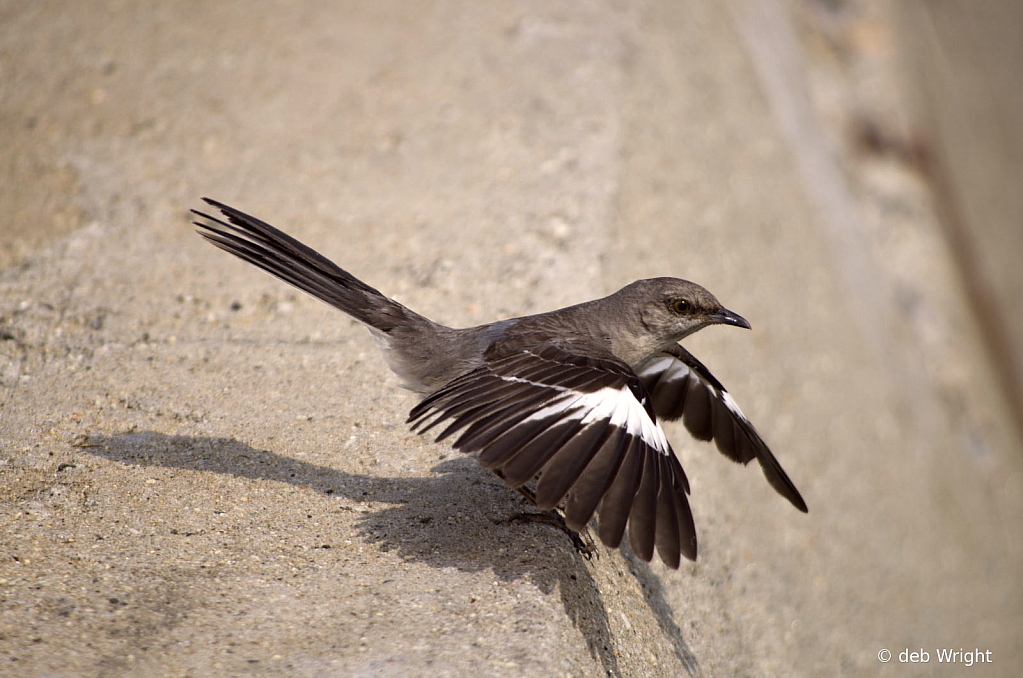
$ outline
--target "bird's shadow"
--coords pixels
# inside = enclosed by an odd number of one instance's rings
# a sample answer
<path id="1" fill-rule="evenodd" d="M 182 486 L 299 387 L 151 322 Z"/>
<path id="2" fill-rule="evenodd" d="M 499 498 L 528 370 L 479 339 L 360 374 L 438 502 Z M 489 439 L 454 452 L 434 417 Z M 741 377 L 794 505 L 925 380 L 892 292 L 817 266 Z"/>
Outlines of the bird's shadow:
<path id="1" fill-rule="evenodd" d="M 471 457 L 458 457 L 438 464 L 429 477 L 382 477 L 350 473 L 261 450 L 232 439 L 168 435 L 149 431 L 107 436 L 92 435 L 82 450 L 119 463 L 210 472 L 250 479 L 288 483 L 356 503 L 390 504 L 385 507 L 360 513 L 357 521 L 362 539 L 387 551 L 396 550 L 402 559 L 419 561 L 438 568 L 453 567 L 469 573 L 489 569 L 504 581 L 526 578 L 546 594 L 557 588 L 567 615 L 586 639 L 591 655 L 600 660 L 606 675 L 620 676 L 606 609 L 599 589 L 581 556 L 562 532 L 538 525 L 509 523 L 508 517 L 532 508 L 494 477 L 482 471 Z M 698 663 L 682 636 L 659 580 L 647 565 L 624 549 L 630 568 L 642 586 L 646 600 L 682 666 L 691 677 L 699 671 Z M 547 542 L 543 557 L 537 557 L 538 539 Z"/>

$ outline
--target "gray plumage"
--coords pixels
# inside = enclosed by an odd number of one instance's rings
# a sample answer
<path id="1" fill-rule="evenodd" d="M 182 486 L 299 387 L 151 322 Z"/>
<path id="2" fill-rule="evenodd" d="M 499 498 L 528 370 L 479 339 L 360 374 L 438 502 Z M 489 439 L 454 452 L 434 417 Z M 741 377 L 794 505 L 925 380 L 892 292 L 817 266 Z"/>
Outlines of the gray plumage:
<path id="1" fill-rule="evenodd" d="M 723 307 L 711 293 L 695 283 L 670 277 L 639 280 L 606 297 L 549 312 L 459 330 L 440 325 L 414 312 L 370 287 L 310 248 L 269 225 L 221 203 L 203 199 L 224 214 L 227 221 L 197 211 L 199 233 L 210 242 L 347 313 L 370 329 L 388 364 L 407 388 L 426 396 L 408 416 L 415 431 L 439 430 L 438 441 L 458 435 L 451 445 L 466 453 L 477 453 L 480 464 L 519 490 L 536 479 L 536 490 L 526 492 L 542 510 L 562 506 L 568 526 L 580 531 L 599 508 L 599 537 L 611 548 L 619 546 L 628 525 L 630 544 L 637 555 L 649 562 L 655 549 L 666 564 L 677 569 L 681 556 L 696 560 L 696 534 L 687 498 L 689 483 L 657 421 L 680 419 L 698 440 L 714 440 L 724 456 L 744 464 L 756 458 L 770 484 L 803 513 L 808 509 L 795 487 L 748 419 L 709 370 L 677 342 L 711 323 L 750 328 L 744 319 Z"/>

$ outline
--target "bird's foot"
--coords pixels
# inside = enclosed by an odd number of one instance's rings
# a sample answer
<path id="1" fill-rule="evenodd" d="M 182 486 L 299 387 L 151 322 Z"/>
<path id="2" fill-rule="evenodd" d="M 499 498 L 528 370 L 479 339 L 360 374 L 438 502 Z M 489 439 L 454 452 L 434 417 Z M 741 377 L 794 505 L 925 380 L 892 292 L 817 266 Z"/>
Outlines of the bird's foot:
<path id="1" fill-rule="evenodd" d="M 553 526 L 564 532 L 570 539 L 576 550 L 588 560 L 599 553 L 596 545 L 586 528 L 581 533 L 574 530 L 567 525 L 563 516 L 558 511 L 548 511 L 541 513 L 529 512 L 517 513 L 502 521 L 494 521 L 506 524 L 527 522 L 536 523 L 545 523 Z"/>

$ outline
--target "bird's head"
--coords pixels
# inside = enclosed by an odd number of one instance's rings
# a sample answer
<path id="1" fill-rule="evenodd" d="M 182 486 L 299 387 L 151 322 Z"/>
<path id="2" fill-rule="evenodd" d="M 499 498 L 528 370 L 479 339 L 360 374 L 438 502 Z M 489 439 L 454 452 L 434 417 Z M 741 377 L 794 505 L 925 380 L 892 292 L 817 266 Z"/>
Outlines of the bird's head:
<path id="1" fill-rule="evenodd" d="M 713 295 L 700 285 L 684 280 L 673 278 L 654 278 L 634 282 L 625 289 L 633 288 L 640 302 L 639 311 L 642 323 L 646 329 L 667 343 L 676 342 L 706 326 L 714 324 L 731 325 L 749 329 L 750 325 L 745 319 L 724 307 Z"/>

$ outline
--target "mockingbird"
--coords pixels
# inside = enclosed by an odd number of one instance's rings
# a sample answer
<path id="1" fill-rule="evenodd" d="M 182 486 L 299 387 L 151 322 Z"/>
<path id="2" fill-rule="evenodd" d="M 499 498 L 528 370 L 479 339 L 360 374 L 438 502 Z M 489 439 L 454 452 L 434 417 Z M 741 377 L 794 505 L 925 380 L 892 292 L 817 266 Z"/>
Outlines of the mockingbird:
<path id="1" fill-rule="evenodd" d="M 606 297 L 553 311 L 459 330 L 440 325 L 412 311 L 359 280 L 318 253 L 270 225 L 219 202 L 204 197 L 227 221 L 196 210 L 198 231 L 208 241 L 337 308 L 369 327 L 388 364 L 408 389 L 425 395 L 406 420 L 421 434 L 439 427 L 438 441 L 457 435 L 452 445 L 464 453 L 478 453 L 478 462 L 547 511 L 561 505 L 567 526 L 581 532 L 599 507 L 598 536 L 611 549 L 620 546 L 627 525 L 633 553 L 649 562 L 655 549 L 669 567 L 678 568 L 681 556 L 696 560 L 697 542 L 687 495 L 691 491 L 685 474 L 657 420 L 681 420 L 697 440 L 714 440 L 722 454 L 736 462 L 758 461 L 770 485 L 801 511 L 808 510 L 799 492 L 731 396 L 703 364 L 677 342 L 711 323 L 750 328 L 748 321 L 726 309 L 707 290 L 692 282 L 671 278 L 639 280 Z"/>

